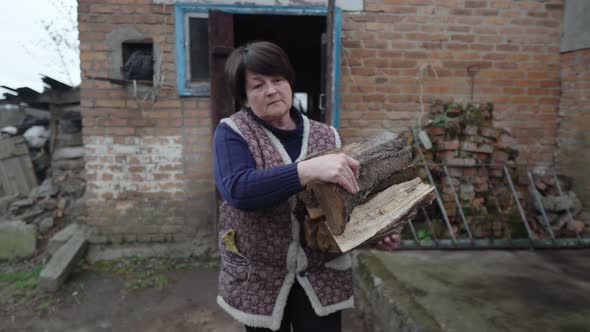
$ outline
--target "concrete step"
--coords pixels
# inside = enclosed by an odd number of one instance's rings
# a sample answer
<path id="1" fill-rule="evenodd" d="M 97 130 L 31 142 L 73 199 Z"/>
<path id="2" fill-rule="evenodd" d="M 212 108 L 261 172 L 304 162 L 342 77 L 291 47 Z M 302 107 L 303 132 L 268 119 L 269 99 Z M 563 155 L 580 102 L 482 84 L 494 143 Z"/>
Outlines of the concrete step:
<path id="1" fill-rule="evenodd" d="M 47 250 L 52 257 L 57 251 L 60 248 L 76 233 L 86 233 L 86 227 L 82 225 L 76 224 L 70 224 L 52 236 L 47 246 Z"/>
<path id="2" fill-rule="evenodd" d="M 39 286 L 43 291 L 54 292 L 58 290 L 64 282 L 75 262 L 85 254 L 88 245 L 87 236 L 82 232 L 75 232 L 64 245 L 63 245 L 57 250 L 48 263 L 41 272 L 39 280 Z"/>

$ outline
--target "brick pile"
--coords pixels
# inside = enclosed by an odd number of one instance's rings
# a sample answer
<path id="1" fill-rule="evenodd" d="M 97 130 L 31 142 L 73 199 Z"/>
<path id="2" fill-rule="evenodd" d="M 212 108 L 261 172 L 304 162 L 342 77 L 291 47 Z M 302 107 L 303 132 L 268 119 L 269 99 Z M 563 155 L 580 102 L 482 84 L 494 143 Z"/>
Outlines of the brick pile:
<path id="1" fill-rule="evenodd" d="M 524 165 L 517 162 L 519 152 L 514 148 L 516 140 L 507 130 L 493 127 L 492 123 L 494 106 L 492 103 L 464 105 L 450 101 L 437 101 L 432 105 L 425 129 L 432 147 L 428 149 L 421 145 L 421 151 L 438 187 L 445 210 L 456 236 L 466 233 L 457 202 L 463 210 L 472 233 L 477 238 L 500 237 L 514 237 L 523 238 L 529 236 L 514 201 L 514 194 L 508 184 L 504 168 L 507 167 L 531 229 L 533 238 L 549 238 L 550 234 L 547 223 L 550 227 L 556 237 L 571 237 L 586 230 L 587 226 L 578 215 L 582 210 L 582 204 L 573 191 L 572 178 L 562 175 L 555 176 L 544 167 L 530 169 L 530 165 Z M 422 178 L 427 178 L 424 168 L 420 168 Z M 559 195 L 557 183 L 561 186 L 564 195 Z M 543 217 L 540 202 L 542 203 L 547 220 Z M 529 169 L 535 185 L 529 181 Z M 415 164 L 422 164 L 421 160 L 417 159 Z M 446 229 L 441 232 L 444 237 Z"/>
<path id="2" fill-rule="evenodd" d="M 527 202 L 528 203 L 529 211 L 535 222 L 533 225 L 534 231 L 541 234 L 547 232 L 549 226 L 554 234 L 560 236 L 574 237 L 586 231 L 590 225 L 590 221 L 584 221 L 580 213 L 582 210 L 582 203 L 573 190 L 574 181 L 572 177 L 561 175 L 554 175 L 542 169 L 536 169 L 530 174 L 534 184 L 529 186 L 532 194 Z"/>
<path id="3" fill-rule="evenodd" d="M 506 192 L 503 166 L 508 166 L 513 172 L 516 165 L 517 151 L 511 147 L 515 140 L 509 131 L 492 127 L 493 103 L 461 105 L 457 103 L 437 101 L 431 106 L 430 125 L 425 129 L 432 144 L 432 149 L 423 149 L 423 154 L 436 180 L 446 212 L 451 222 L 457 225 L 457 229 L 462 227 L 457 200 L 472 224 L 472 230 L 477 237 L 485 237 L 502 232 L 502 225 L 493 223 L 483 223 L 489 220 L 488 215 L 498 212 L 496 204 L 511 206 L 510 193 Z M 447 174 L 443 166 L 447 167 Z"/>

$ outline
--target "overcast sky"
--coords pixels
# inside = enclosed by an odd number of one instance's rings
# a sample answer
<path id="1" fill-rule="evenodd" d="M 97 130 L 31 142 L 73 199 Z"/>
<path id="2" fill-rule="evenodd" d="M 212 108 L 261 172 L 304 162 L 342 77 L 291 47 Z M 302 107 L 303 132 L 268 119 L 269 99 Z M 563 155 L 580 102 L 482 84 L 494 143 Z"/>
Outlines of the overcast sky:
<path id="1" fill-rule="evenodd" d="M 40 75 L 46 75 L 68 84 L 78 85 L 80 81 L 80 76 L 78 54 L 73 50 L 77 48 L 77 21 L 76 0 L 14 0 L 10 1 L 2 1 L 2 8 L 0 12 L 0 50 L 0 84 L 13 88 L 22 87 L 30 87 L 40 92 L 44 89 Z M 50 30 L 65 38 L 71 45 L 75 41 L 73 47 L 66 47 L 62 42 L 60 48 L 62 55 L 59 55 L 58 48 L 47 30 L 43 27 L 45 22 L 51 24 Z M 7 91 L 0 89 L 0 94 Z"/>

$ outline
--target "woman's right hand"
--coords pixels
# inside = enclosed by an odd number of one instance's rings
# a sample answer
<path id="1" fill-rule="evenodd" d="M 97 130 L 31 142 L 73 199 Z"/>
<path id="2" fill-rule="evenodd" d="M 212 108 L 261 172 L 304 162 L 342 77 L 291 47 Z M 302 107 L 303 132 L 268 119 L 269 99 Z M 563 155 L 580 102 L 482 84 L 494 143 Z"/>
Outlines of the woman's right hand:
<path id="1" fill-rule="evenodd" d="M 319 181 L 333 183 L 337 184 L 341 186 L 350 193 L 354 194 L 358 192 L 359 188 L 357 180 L 359 173 L 359 162 L 343 153 L 337 154 L 330 154 L 317 157 L 299 162 L 297 168 L 302 187 L 314 181 Z"/>

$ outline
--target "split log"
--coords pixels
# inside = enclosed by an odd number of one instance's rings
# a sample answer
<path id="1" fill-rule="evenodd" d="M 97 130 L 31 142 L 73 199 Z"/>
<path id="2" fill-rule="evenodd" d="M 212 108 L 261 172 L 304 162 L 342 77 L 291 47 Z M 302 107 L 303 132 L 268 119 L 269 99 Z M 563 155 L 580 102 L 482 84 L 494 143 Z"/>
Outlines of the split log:
<path id="1" fill-rule="evenodd" d="M 394 184 L 410 180 L 416 176 L 416 169 L 410 165 L 412 158 L 411 148 L 402 137 L 390 132 L 383 132 L 375 136 L 358 143 L 350 144 L 339 149 L 331 150 L 324 154 L 344 153 L 357 160 L 360 164 L 358 182 L 360 190 L 357 194 L 351 194 L 339 185 L 319 182 L 310 185 L 311 191 L 317 200 L 317 204 L 326 216 L 326 222 L 332 234 L 338 235 L 343 233 L 346 224 L 350 218 L 352 210 L 358 205 L 366 202 L 368 198 Z M 307 203 L 308 210 L 315 208 L 312 197 Z M 312 210 L 316 218 L 322 211 Z"/>
<path id="2" fill-rule="evenodd" d="M 333 234 L 333 238 L 342 252 L 348 251 L 366 242 L 375 242 L 387 235 L 394 233 L 399 233 L 404 225 L 411 220 L 419 208 L 430 204 L 434 199 L 433 186 L 423 183 L 418 177 L 413 180 L 409 181 L 392 186 L 376 195 L 367 202 L 356 207 L 351 213 L 350 220 L 346 226 L 344 232 L 339 235 Z"/>
<path id="3" fill-rule="evenodd" d="M 306 245 L 312 249 L 327 252 L 339 253 L 349 251 L 361 245 L 375 244 L 387 236 L 400 233 L 404 225 L 414 218 L 418 209 L 431 203 L 434 199 L 433 186 L 424 183 L 418 178 L 392 186 L 372 197 L 366 202 L 353 209 L 350 220 L 341 235 L 335 235 L 330 231 L 325 216 L 318 220 L 313 220 L 308 217 L 304 223 L 304 234 Z"/>

